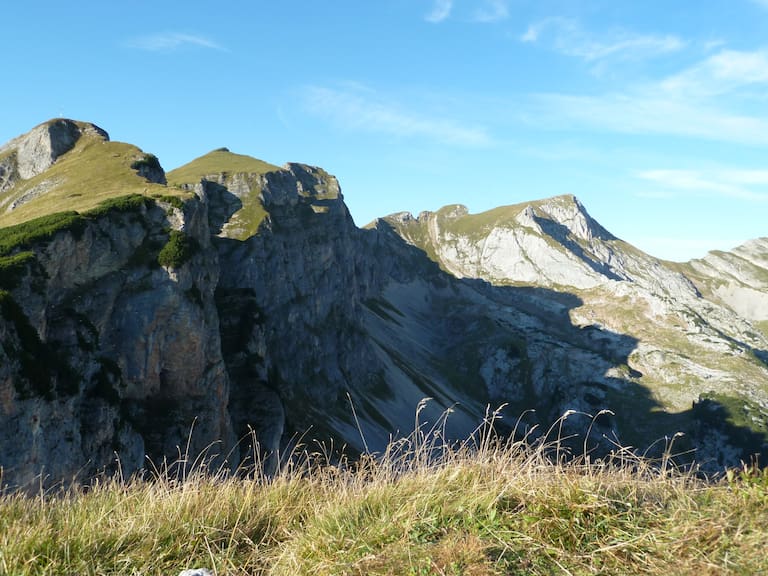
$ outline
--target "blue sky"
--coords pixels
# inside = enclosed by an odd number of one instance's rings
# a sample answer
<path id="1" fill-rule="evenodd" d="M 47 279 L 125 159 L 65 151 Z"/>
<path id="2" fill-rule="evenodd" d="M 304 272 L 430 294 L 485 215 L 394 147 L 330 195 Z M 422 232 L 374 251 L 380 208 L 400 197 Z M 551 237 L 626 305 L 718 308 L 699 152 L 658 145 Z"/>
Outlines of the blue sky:
<path id="1" fill-rule="evenodd" d="M 0 142 L 6 141 L 52 117 L 63 116 L 97 123 L 116 140 L 133 143 L 158 156 L 167 171 L 222 145 L 279 165 L 292 160 L 321 166 L 338 177 L 351 212 L 358 226 L 391 212 L 433 210 L 450 203 L 464 203 L 474 212 L 560 194 L 576 194 L 594 217 L 615 234 L 656 256 L 680 260 L 702 256 L 708 249 L 728 249 L 748 239 L 768 234 L 768 0 L 372 0 L 132 1 L 13 2 L 3 8 Z"/>

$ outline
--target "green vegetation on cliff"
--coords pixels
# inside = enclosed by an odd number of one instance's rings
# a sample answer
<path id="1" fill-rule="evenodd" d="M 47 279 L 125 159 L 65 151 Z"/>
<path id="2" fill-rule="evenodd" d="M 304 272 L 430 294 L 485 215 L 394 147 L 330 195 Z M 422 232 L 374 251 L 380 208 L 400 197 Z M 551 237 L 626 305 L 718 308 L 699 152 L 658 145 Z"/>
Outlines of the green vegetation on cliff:
<path id="1" fill-rule="evenodd" d="M 29 251 L 16 253 L 12 256 L 0 256 L 0 289 L 11 289 L 15 288 L 19 280 L 23 275 L 27 265 L 35 259 L 34 253 Z"/>
<path id="2" fill-rule="evenodd" d="M 765 526 L 768 521 L 768 475 L 747 467 L 710 484 L 691 475 L 635 460 L 613 465 L 550 462 L 541 451 L 510 444 L 501 447 L 481 442 L 479 449 L 441 449 L 442 457 L 431 459 L 421 441 L 396 445 L 380 460 L 364 459 L 356 465 L 328 465 L 318 453 L 295 462 L 271 478 L 257 474 L 246 480 L 194 471 L 179 481 L 160 471 L 152 481 L 103 481 L 83 491 L 28 497 L 12 493 L 0 498 L 0 567 L 8 574 L 175 574 L 187 568 L 207 567 L 217 574 L 325 575 L 354 574 L 422 575 L 667 574 L 694 575 L 719 573 L 754 574 L 768 572 L 768 559 L 764 552 Z"/>
<path id="3" fill-rule="evenodd" d="M 171 230 L 169 234 L 169 240 L 161 250 L 158 255 L 158 263 L 162 266 L 172 268 L 179 268 L 192 257 L 197 247 L 193 239 L 189 237 L 183 232 L 176 230 Z"/>
<path id="4" fill-rule="evenodd" d="M 82 233 L 88 219 L 100 218 L 111 212 L 127 212 L 137 210 L 152 203 L 154 200 L 140 194 L 130 194 L 123 196 L 109 198 L 101 201 L 93 208 L 82 213 L 74 211 L 57 212 L 4 228 L 0 228 L 0 256 L 7 256 L 21 247 L 28 247 L 32 244 L 50 239 L 57 233 L 64 230 L 71 231 L 77 235 Z M 18 254 L 14 259 L 0 260 L 0 270 L 7 266 L 19 263 L 20 258 Z"/>
<path id="5" fill-rule="evenodd" d="M 65 229 L 74 230 L 82 227 L 83 221 L 82 216 L 73 210 L 64 212 L 59 212 L 37 218 L 26 222 L 0 229 L 0 255 L 8 255 L 16 248 L 52 238 L 58 232 Z"/>

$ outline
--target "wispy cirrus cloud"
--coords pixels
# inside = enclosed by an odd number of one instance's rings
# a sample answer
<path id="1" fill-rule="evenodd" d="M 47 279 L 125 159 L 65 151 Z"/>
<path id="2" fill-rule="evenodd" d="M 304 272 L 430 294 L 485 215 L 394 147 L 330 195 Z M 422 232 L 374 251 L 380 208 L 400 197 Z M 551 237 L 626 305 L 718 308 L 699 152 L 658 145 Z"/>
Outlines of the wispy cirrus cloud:
<path id="1" fill-rule="evenodd" d="M 218 51 L 227 51 L 224 47 L 207 37 L 202 35 L 174 32 L 165 32 L 156 34 L 138 37 L 131 39 L 126 43 L 129 47 L 147 51 L 160 52 L 168 52 L 190 47 L 217 50 Z"/>
<path id="2" fill-rule="evenodd" d="M 525 33 L 519 37 L 523 43 L 541 44 L 569 56 L 577 57 L 589 62 L 593 62 L 609 58 L 634 59 L 642 59 L 654 57 L 680 50 L 685 46 L 685 42 L 673 35 L 657 35 L 639 34 L 625 29 L 617 29 L 598 35 L 588 33 L 574 20 L 556 17 L 543 20 L 529 25 Z"/>
<path id="3" fill-rule="evenodd" d="M 428 22 L 437 23 L 444 21 L 450 16 L 453 6 L 452 0 L 434 0 L 434 3 L 430 12 L 424 17 Z"/>
<path id="4" fill-rule="evenodd" d="M 688 98 L 698 98 L 715 96 L 735 91 L 741 88 L 756 85 L 768 85 L 768 50 L 746 51 L 722 50 L 696 65 L 665 80 L 660 86 L 668 93 L 683 95 Z"/>
<path id="5" fill-rule="evenodd" d="M 478 22 L 489 23 L 501 21 L 509 17 L 509 4 L 508 0 L 487 0 L 474 13 L 473 19 Z"/>
<path id="6" fill-rule="evenodd" d="M 460 17 L 465 21 L 469 22 L 484 23 L 492 23 L 504 20 L 509 17 L 509 0 L 481 0 L 478 5 L 473 10 L 468 9 L 461 11 Z M 432 23 L 439 23 L 444 21 L 451 17 L 456 7 L 454 0 L 433 0 L 432 8 L 425 16 L 425 20 Z"/>
<path id="7" fill-rule="evenodd" d="M 681 98 L 674 99 L 666 97 L 657 90 L 640 89 L 631 92 L 596 95 L 545 94 L 534 96 L 532 121 L 540 123 L 545 127 L 587 130 L 632 134 L 670 135 L 744 144 L 764 146 L 768 145 L 768 118 L 738 112 L 713 104 L 688 102 Z"/>
<path id="8" fill-rule="evenodd" d="M 354 87 L 339 89 L 315 86 L 306 89 L 303 102 L 309 111 L 328 120 L 337 125 L 350 130 L 388 134 L 400 137 L 426 139 L 445 144 L 474 147 L 484 147 L 492 144 L 492 138 L 484 127 L 466 125 L 453 119 L 407 110 L 370 90 Z"/>
<path id="9" fill-rule="evenodd" d="M 661 169 L 641 171 L 636 174 L 637 178 L 653 184 L 656 188 L 651 194 L 672 195 L 676 194 L 718 196 L 750 201 L 768 203 L 768 170 L 718 169 L 704 170 L 676 169 Z"/>
<path id="10" fill-rule="evenodd" d="M 629 134 L 669 135 L 758 146 L 768 146 L 768 111 L 760 104 L 768 99 L 768 50 L 738 51 L 724 49 L 680 71 L 653 82 L 646 82 L 602 94 L 577 94 L 549 93 L 532 96 L 532 108 L 529 121 L 551 128 L 589 130 Z"/>

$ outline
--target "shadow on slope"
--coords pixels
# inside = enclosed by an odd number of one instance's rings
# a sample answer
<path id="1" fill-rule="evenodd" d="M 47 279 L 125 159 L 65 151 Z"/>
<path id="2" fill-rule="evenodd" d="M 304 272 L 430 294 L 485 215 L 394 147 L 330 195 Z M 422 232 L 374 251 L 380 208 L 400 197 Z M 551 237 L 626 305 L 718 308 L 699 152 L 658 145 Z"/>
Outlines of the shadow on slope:
<path id="1" fill-rule="evenodd" d="M 612 270 L 610 266 L 596 259 L 586 252 L 582 245 L 575 241 L 572 232 L 564 225 L 552 219 L 538 216 L 534 216 L 534 219 L 544 232 L 556 240 L 575 255 L 595 272 L 604 276 L 610 279 L 619 281 L 624 279 Z M 605 240 L 615 240 L 616 238 L 597 224 L 595 227 L 595 237 Z"/>
<path id="2" fill-rule="evenodd" d="M 208 205 L 208 217 L 210 229 L 212 234 L 217 235 L 222 232 L 225 224 L 230 220 L 232 216 L 242 208 L 243 204 L 239 197 L 231 192 L 225 186 L 204 179 L 201 183 L 204 193 L 207 197 Z"/>
<path id="3" fill-rule="evenodd" d="M 642 374 L 631 367 L 629 358 L 639 342 L 632 336 L 612 332 L 599 325 L 575 326 L 569 313 L 584 303 L 577 294 L 536 287 L 497 286 L 480 279 L 457 279 L 438 268 L 422 250 L 404 241 L 387 222 L 380 222 L 377 231 L 386 239 L 373 261 L 386 262 L 386 252 L 399 256 L 397 270 L 390 273 L 372 311 L 376 320 L 373 333 L 380 340 L 388 334 L 389 354 L 397 341 L 419 341 L 419 346 L 398 347 L 398 364 L 409 366 L 409 373 L 428 383 L 429 396 L 439 389 L 436 408 L 450 407 L 455 401 L 479 420 L 485 415 L 479 408 L 504 406 L 502 431 L 527 434 L 535 425 L 547 440 L 574 435 L 568 443 L 575 456 L 587 450 L 597 455 L 628 448 L 654 458 L 672 452 L 683 463 L 695 459 L 705 468 L 716 469 L 751 460 L 756 453 L 768 457 L 765 424 L 754 426 L 748 418 L 737 418 L 740 398 L 709 398 L 680 413 L 670 413 L 656 401 L 651 390 L 642 384 Z M 557 421 L 557 429 L 546 429 Z"/>
<path id="4" fill-rule="evenodd" d="M 274 210 L 272 225 L 247 241 L 216 238 L 223 274 L 217 290 L 222 345 L 231 383 L 229 406 L 238 435 L 254 430 L 260 446 L 284 450 L 297 438 L 346 445 L 350 452 L 382 451 L 393 437 L 409 435 L 417 425 L 449 439 L 464 440 L 484 422 L 488 408 L 504 407 L 495 426 L 503 434 L 520 433 L 550 441 L 563 437 L 574 456 L 586 451 L 597 456 L 628 447 L 655 458 L 669 451 L 671 438 L 687 460 L 697 457 L 691 450 L 716 440 L 702 455 L 713 466 L 736 465 L 761 444 L 761 435 L 736 421 L 713 426 L 713 411 L 695 407 L 677 414 L 665 412 L 629 361 L 639 341 L 597 325 L 576 326 L 570 312 L 584 304 L 577 294 L 536 287 L 496 286 L 480 279 L 458 279 L 442 270 L 422 250 L 404 241 L 387 222 L 379 221 L 376 229 L 360 230 L 341 212 L 316 213 L 307 206 Z M 432 398 L 414 421 L 414 413 L 425 397 Z"/>

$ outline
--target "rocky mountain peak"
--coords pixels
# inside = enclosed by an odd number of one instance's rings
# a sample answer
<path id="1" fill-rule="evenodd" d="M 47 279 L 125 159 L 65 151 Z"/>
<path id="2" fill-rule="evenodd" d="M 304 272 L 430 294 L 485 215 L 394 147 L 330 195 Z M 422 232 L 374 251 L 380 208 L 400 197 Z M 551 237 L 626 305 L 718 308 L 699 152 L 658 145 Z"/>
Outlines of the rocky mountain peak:
<path id="1" fill-rule="evenodd" d="M 39 125 L 28 132 L 12 140 L 0 148 L 0 226 L 21 223 L 34 216 L 62 210 L 82 211 L 91 209 L 109 196 L 132 194 L 163 194 L 167 191 L 165 173 L 157 158 L 128 143 L 111 141 L 107 132 L 92 123 L 65 119 L 54 119 Z M 170 191 L 172 196 L 180 193 L 176 191 Z"/>
<path id="2" fill-rule="evenodd" d="M 32 178 L 46 170 L 61 156 L 72 149 L 81 136 L 86 132 L 96 134 L 106 141 L 110 140 L 107 132 L 92 124 L 79 122 L 67 119 L 54 119 L 39 125 L 27 133 L 16 138 L 0 148 L 0 156 L 9 153 L 15 157 L 15 167 L 19 177 L 25 180 Z"/>
<path id="3" fill-rule="evenodd" d="M 565 227 L 561 232 L 567 232 L 577 239 L 589 242 L 594 239 L 609 240 L 617 239 L 589 215 L 586 209 L 574 195 L 561 195 L 541 201 L 531 210 L 534 219 L 550 221 L 559 227 Z M 543 227 L 551 234 L 554 229 L 551 225 Z M 562 235 L 555 233 L 555 237 Z"/>

